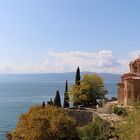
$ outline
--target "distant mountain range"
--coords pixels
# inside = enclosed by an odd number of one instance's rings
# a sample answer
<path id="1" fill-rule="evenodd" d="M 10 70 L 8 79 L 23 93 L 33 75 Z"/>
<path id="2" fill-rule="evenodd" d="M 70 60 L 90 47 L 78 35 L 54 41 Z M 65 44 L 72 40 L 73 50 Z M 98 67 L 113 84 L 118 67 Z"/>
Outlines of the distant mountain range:
<path id="1" fill-rule="evenodd" d="M 48 73 L 32 74 L 1 74 L 0 76 L 0 80 L 3 79 L 33 79 L 38 80 L 43 79 L 49 81 L 63 81 L 68 80 L 70 82 L 74 82 L 75 78 L 75 72 L 68 72 L 66 73 Z M 81 77 L 85 74 L 97 74 L 101 76 L 104 80 L 106 82 L 112 82 L 116 83 L 120 81 L 121 77 L 121 75 L 120 74 L 104 73 L 87 72 L 86 72 L 81 72 Z"/>
<path id="2" fill-rule="evenodd" d="M 75 79 L 75 72 L 69 72 L 65 73 L 53 73 L 45 74 L 43 75 L 47 77 L 51 80 L 56 80 L 56 79 L 60 81 L 66 80 L 70 81 L 74 81 Z M 81 72 L 81 77 L 85 74 L 97 74 L 101 76 L 104 80 L 105 81 L 109 82 L 110 81 L 114 81 L 115 82 L 120 81 L 120 79 L 121 75 L 117 74 L 107 73 L 102 73 L 88 72 Z"/>
<path id="3" fill-rule="evenodd" d="M 66 73 L 54 73 L 44 74 L 45 77 L 51 80 L 56 80 L 57 79 L 59 81 L 67 80 L 70 81 L 74 81 L 75 79 L 75 72 L 68 72 Z M 101 73 L 89 72 L 81 72 L 81 77 L 85 74 L 97 74 L 101 76 L 104 80 L 106 82 L 116 82 L 116 84 L 119 80 L 120 82 L 121 76 L 120 74 L 105 73 Z"/>

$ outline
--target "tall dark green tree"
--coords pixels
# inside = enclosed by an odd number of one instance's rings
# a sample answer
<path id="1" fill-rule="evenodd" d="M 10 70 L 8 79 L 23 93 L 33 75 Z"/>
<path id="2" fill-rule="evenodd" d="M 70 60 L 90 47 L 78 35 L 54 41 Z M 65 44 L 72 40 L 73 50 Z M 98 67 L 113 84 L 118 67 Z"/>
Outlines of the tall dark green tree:
<path id="1" fill-rule="evenodd" d="M 66 80 L 65 90 L 64 95 L 64 105 L 63 106 L 64 108 L 69 107 L 69 100 L 68 87 L 68 81 Z"/>
<path id="2" fill-rule="evenodd" d="M 66 80 L 65 88 L 65 92 L 68 92 L 68 81 Z"/>
<path id="3" fill-rule="evenodd" d="M 75 85 L 80 85 L 81 76 L 80 75 L 80 68 L 78 67 L 76 72 L 75 81 Z"/>
<path id="4" fill-rule="evenodd" d="M 42 106 L 44 108 L 46 104 L 45 105 L 45 101 L 43 101 Z"/>
<path id="5" fill-rule="evenodd" d="M 54 106 L 61 107 L 61 100 L 59 92 L 59 89 L 58 91 L 57 89 L 56 94 L 54 101 Z"/>

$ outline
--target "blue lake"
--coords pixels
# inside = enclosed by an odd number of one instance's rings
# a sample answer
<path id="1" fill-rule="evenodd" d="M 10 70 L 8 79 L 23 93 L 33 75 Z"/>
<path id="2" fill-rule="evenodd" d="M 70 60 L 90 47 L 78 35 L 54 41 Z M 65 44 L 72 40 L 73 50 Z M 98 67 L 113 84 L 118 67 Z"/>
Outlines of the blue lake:
<path id="1" fill-rule="evenodd" d="M 46 101 L 50 99 L 50 98 L 54 98 L 56 90 L 59 90 L 63 101 L 63 96 L 65 85 L 65 80 L 60 80 L 62 81 L 51 79 L 42 75 L 11 75 L 0 75 L 0 140 L 4 140 L 4 136 L 5 132 L 10 131 L 16 126 L 16 123 L 20 114 L 28 111 L 29 107 L 35 104 L 40 104 L 44 101 Z M 111 97 L 116 96 L 116 82 L 110 82 L 106 81 L 105 84 L 109 92 L 107 97 Z M 73 81 L 70 81 L 69 84 L 73 84 Z"/>

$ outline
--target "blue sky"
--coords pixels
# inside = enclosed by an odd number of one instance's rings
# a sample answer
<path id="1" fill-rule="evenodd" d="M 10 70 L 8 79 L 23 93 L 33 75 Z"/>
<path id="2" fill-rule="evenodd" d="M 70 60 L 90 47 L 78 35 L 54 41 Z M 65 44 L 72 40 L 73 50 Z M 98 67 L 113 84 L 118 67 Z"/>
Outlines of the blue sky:
<path id="1" fill-rule="evenodd" d="M 18 72 L 22 73 L 43 72 L 63 72 L 75 70 L 78 65 L 81 66 L 82 70 L 101 72 L 123 73 L 128 69 L 127 65 L 131 59 L 137 58 L 140 53 L 140 0 L 64 0 L 23 0 L 25 1 L 17 0 L 0 0 L 0 72 L 5 73 Z"/>

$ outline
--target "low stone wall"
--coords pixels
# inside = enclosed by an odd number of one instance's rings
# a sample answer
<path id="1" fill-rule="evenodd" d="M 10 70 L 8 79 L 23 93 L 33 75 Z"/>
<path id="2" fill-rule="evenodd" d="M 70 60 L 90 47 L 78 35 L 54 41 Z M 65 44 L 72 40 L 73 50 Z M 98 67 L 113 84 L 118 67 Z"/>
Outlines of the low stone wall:
<path id="1" fill-rule="evenodd" d="M 76 120 L 78 126 L 80 127 L 84 126 L 93 121 L 93 120 L 96 115 L 97 114 L 95 114 L 90 111 L 80 110 L 75 110 L 69 109 L 65 111 L 69 112 L 68 113 L 68 115 L 69 115 Z"/>

